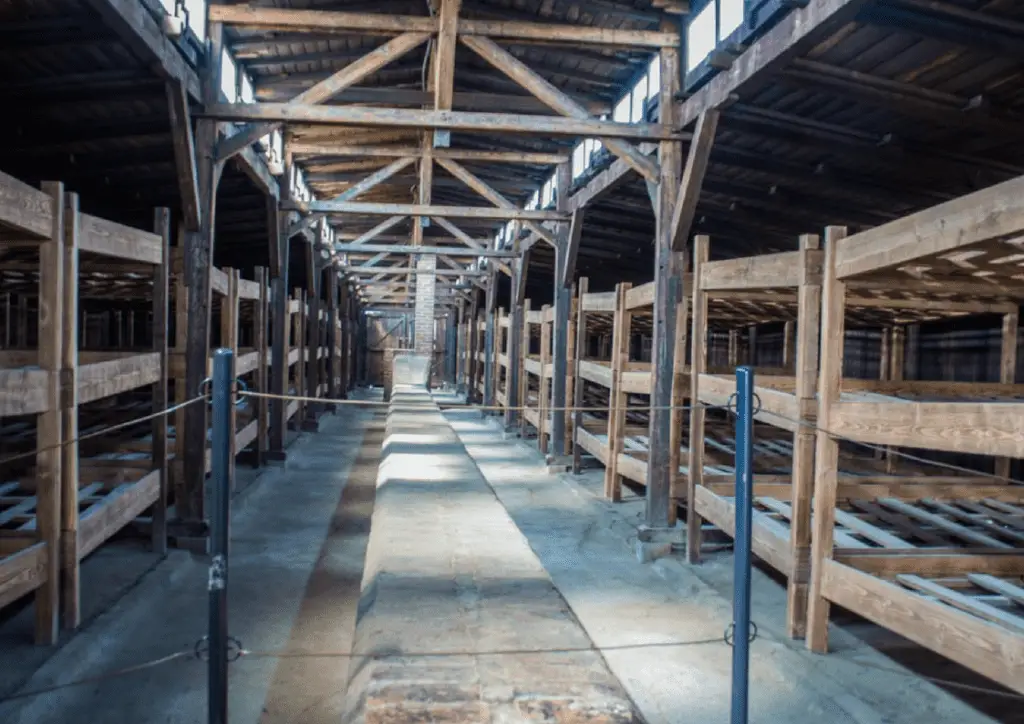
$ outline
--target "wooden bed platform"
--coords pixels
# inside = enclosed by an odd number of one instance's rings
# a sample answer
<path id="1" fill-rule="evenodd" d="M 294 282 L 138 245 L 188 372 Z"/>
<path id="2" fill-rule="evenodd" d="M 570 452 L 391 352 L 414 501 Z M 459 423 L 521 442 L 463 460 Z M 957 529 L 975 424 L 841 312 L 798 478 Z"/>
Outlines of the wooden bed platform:
<path id="1" fill-rule="evenodd" d="M 841 226 L 827 229 L 823 278 L 822 349 L 816 445 L 812 570 L 807 639 L 812 651 L 827 651 L 829 604 L 838 604 L 1023 694 L 1021 663 L 1024 659 L 1024 587 L 1024 548 L 1020 528 L 1024 487 L 1004 477 L 983 482 L 923 482 L 911 495 L 922 502 L 910 505 L 874 480 L 868 487 L 882 508 L 913 520 L 931 535 L 954 536 L 959 546 L 943 546 L 938 539 L 914 541 L 915 547 L 890 548 L 873 541 L 868 551 L 847 546 L 839 535 L 847 497 L 865 498 L 847 487 L 838 472 L 841 440 L 994 456 L 999 474 L 1009 469 L 999 458 L 1024 458 L 1024 385 L 1013 384 L 1019 302 L 1024 296 L 1024 178 L 1018 178 L 849 237 Z M 892 382 L 882 386 L 902 399 L 861 401 L 840 396 L 851 386 L 842 376 L 844 318 L 851 299 L 868 294 L 890 295 L 896 290 L 914 308 L 960 303 L 965 313 L 1000 313 L 1004 318 L 1003 377 L 1002 384 Z M 910 493 L 897 482 L 895 491 Z"/>
<path id="2" fill-rule="evenodd" d="M 136 411 L 141 416 L 164 409 L 166 402 L 166 324 L 154 324 L 149 349 L 113 350 L 84 350 L 79 343 L 80 303 L 84 300 L 108 299 L 140 301 L 156 319 L 166 319 L 169 230 L 168 211 L 157 210 L 154 233 L 137 230 L 79 212 L 77 194 L 65 194 L 61 185 L 49 182 L 41 192 L 0 173 L 0 269 L 5 287 L 35 301 L 37 324 L 22 320 L 13 346 L 0 351 L 0 416 L 6 429 L 17 428 L 27 448 L 36 447 L 34 461 L 21 458 L 0 471 L 0 607 L 32 592 L 36 593 L 37 641 L 48 644 L 56 640 L 59 619 L 67 629 L 80 625 L 80 560 L 151 507 L 154 543 L 165 539 L 166 507 L 166 419 L 161 416 L 144 425 L 149 439 L 143 452 L 120 450 L 122 435 L 106 441 L 113 451 L 100 458 L 86 456 L 93 445 L 74 442 L 99 402 L 148 389 Z"/>

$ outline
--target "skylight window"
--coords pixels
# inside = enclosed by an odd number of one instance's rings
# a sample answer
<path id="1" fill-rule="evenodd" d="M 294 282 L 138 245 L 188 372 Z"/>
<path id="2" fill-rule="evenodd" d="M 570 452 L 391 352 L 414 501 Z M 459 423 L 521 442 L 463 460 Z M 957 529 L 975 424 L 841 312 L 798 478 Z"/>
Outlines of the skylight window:
<path id="1" fill-rule="evenodd" d="M 232 103 L 238 100 L 237 92 L 238 84 L 238 73 L 236 65 L 234 61 L 226 50 L 222 50 L 221 63 L 221 90 L 227 101 Z"/>
<path id="2" fill-rule="evenodd" d="M 627 93 L 614 107 L 612 117 L 614 122 L 621 123 L 629 123 L 630 119 L 631 99 L 631 94 Z"/>
<path id="3" fill-rule="evenodd" d="M 744 0 L 718 0 L 720 8 L 719 17 L 720 26 L 719 31 L 719 40 L 726 38 L 734 31 L 741 26 L 744 20 Z"/>
<path id="4" fill-rule="evenodd" d="M 649 100 L 658 95 L 660 88 L 660 60 L 658 56 L 655 56 L 649 65 L 648 76 L 649 81 L 647 97 Z"/>
<path id="5" fill-rule="evenodd" d="M 643 122 L 644 118 L 645 103 L 647 91 L 647 83 L 648 79 L 645 74 L 640 80 L 635 87 L 631 95 L 632 100 L 632 104 L 630 112 L 630 121 L 634 123 Z"/>
<path id="6" fill-rule="evenodd" d="M 579 178 L 586 169 L 588 165 L 588 161 L 585 147 L 585 142 L 579 144 L 574 148 L 572 156 L 572 175 L 573 179 Z"/>
<path id="7" fill-rule="evenodd" d="M 715 0 L 711 1 L 692 20 L 687 28 L 687 69 L 691 70 L 703 60 L 716 47 L 715 26 Z"/>
<path id="8" fill-rule="evenodd" d="M 240 100 L 244 103 L 253 103 L 255 99 L 254 94 L 254 88 L 252 82 L 246 73 L 242 72 L 240 75 Z"/>

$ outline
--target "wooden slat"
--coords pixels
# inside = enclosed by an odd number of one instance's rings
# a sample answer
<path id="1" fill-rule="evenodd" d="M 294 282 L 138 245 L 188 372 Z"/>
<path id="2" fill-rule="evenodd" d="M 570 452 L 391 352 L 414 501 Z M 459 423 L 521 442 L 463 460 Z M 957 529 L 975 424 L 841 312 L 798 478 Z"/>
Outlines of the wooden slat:
<path id="1" fill-rule="evenodd" d="M 0 559 L 0 608 L 41 587 L 47 580 L 47 564 L 48 556 L 46 543 L 40 542 Z"/>
<path id="2" fill-rule="evenodd" d="M 35 414 L 49 409 L 49 399 L 47 395 L 47 389 L 50 373 L 44 370 L 18 370 L 2 369 L 0 373 L 0 416 Z"/>
<path id="3" fill-rule="evenodd" d="M 137 517 L 156 500 L 159 493 L 159 471 L 152 471 L 132 485 L 121 486 L 104 498 L 102 502 L 92 506 L 82 514 L 80 521 L 78 558 L 83 558 Z"/>
<path id="4" fill-rule="evenodd" d="M 79 399 L 83 403 L 115 395 L 136 388 L 154 383 L 161 375 L 159 352 L 128 356 L 120 359 L 78 366 Z"/>
<path id="5" fill-rule="evenodd" d="M 0 172 L 0 223 L 21 231 L 33 234 L 40 238 L 50 237 L 52 225 L 51 201 L 48 194 L 23 183 L 11 176 Z"/>
<path id="6" fill-rule="evenodd" d="M 703 267 L 700 277 L 701 288 L 709 291 L 721 290 L 795 288 L 807 277 L 803 261 L 804 252 L 795 251 L 710 262 Z M 813 258 L 817 258 L 816 278 L 807 279 L 804 283 L 820 284 L 820 275 L 821 253 L 816 250 Z"/>
<path id="7" fill-rule="evenodd" d="M 982 553 L 960 548 L 934 549 L 936 548 L 852 550 L 837 548 L 834 555 L 836 561 L 860 571 L 884 578 L 891 578 L 900 574 L 914 574 L 936 578 L 970 576 L 975 574 L 1001 576 L 1018 576 L 1024 574 L 1024 551 L 989 551 Z"/>
<path id="8" fill-rule="evenodd" d="M 1018 634 L 1024 634 L 1024 619 L 1005 612 L 984 602 L 972 598 L 933 581 L 912 574 L 896 575 L 896 581 L 903 585 L 934 597 L 944 603 L 988 621 L 1005 627 Z"/>
<path id="9" fill-rule="evenodd" d="M 155 265 L 162 263 L 163 254 L 162 241 L 158 235 L 133 228 L 85 214 L 80 214 L 80 250 L 105 256 Z"/>

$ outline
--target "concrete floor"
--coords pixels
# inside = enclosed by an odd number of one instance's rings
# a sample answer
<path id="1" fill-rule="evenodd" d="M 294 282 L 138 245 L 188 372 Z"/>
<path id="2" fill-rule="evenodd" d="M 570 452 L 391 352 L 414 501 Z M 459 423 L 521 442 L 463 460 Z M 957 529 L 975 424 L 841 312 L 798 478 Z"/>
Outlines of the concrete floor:
<path id="1" fill-rule="evenodd" d="M 494 420 L 484 420 L 475 412 L 452 411 L 447 414 L 470 453 L 591 638 L 595 642 L 649 724 L 678 724 L 685 721 L 722 722 L 729 721 L 731 650 L 719 639 L 731 619 L 731 556 L 724 555 L 693 569 L 675 557 L 640 566 L 632 549 L 644 503 L 637 496 L 615 506 L 601 498 L 603 470 L 580 475 L 548 475 L 534 444 L 504 439 Z M 848 633 L 837 630 L 831 639 L 836 651 L 828 656 L 815 656 L 784 636 L 785 590 L 763 573 L 754 572 L 754 617 L 761 634 L 751 647 L 750 721 L 754 724 L 786 723 L 877 724 L 892 722 L 927 722 L 931 724 L 971 724 L 995 721 L 910 672 Z M 676 646 L 673 642 L 710 641 L 715 642 Z"/>
<path id="2" fill-rule="evenodd" d="M 366 408 L 345 408 L 338 416 L 324 415 L 320 433 L 300 436 L 291 447 L 286 467 L 266 469 L 233 503 L 229 592 L 231 632 L 247 649 L 258 653 L 231 664 L 231 721 L 273 724 L 338 721 L 348 669 L 346 656 L 350 648 L 383 426 Z M 137 546 L 132 554 L 117 545 L 104 547 L 88 564 L 98 575 L 85 571 L 85 597 L 94 611 L 106 608 L 57 650 L 33 648 L 25 643 L 23 612 L 0 626 L 0 668 L 5 694 L 35 690 L 120 669 L 193 648 L 207 627 L 207 563 L 175 550 L 161 562 Z M 206 665 L 188 656 L 151 668 L 0 705 L 0 720 L 6 724 L 36 724 L 70 722 L 193 724 L 206 721 Z M 107 585 L 102 595 L 89 589 L 101 580 Z M 259 655 L 287 650 L 288 657 Z M 315 650 L 320 655 L 314 659 L 300 654 Z"/>

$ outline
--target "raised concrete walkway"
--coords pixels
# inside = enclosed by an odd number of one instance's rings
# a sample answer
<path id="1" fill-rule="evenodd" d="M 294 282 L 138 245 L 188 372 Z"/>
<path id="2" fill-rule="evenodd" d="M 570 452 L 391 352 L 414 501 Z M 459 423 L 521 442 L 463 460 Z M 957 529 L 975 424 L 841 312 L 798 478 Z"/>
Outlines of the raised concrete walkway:
<path id="1" fill-rule="evenodd" d="M 489 487 L 428 392 L 420 388 L 395 386 L 387 423 L 351 665 L 345 722 L 502 722 L 616 723 L 636 721 L 632 704 L 552 583 L 546 571 Z"/>

